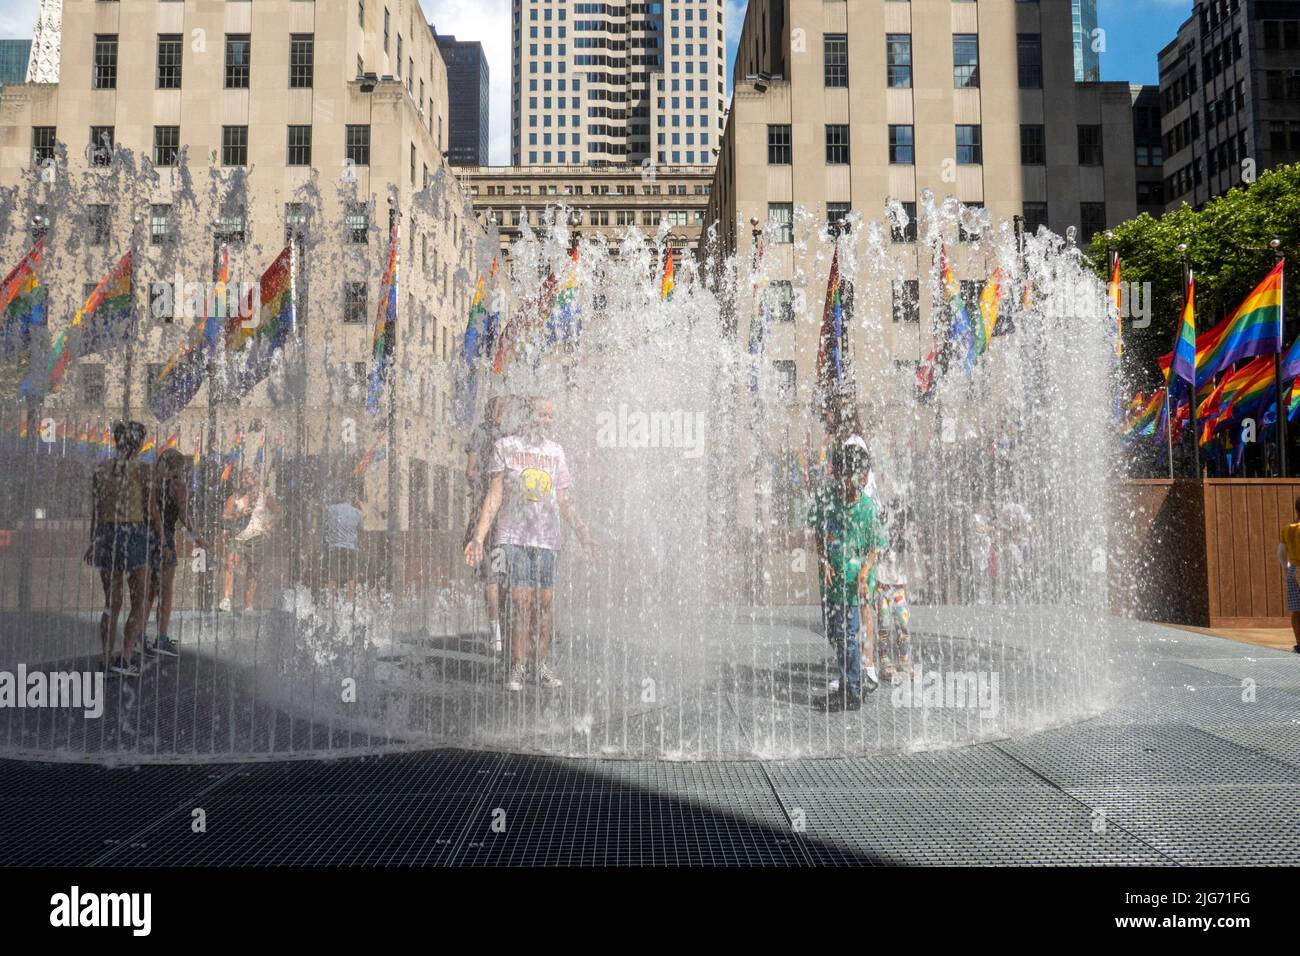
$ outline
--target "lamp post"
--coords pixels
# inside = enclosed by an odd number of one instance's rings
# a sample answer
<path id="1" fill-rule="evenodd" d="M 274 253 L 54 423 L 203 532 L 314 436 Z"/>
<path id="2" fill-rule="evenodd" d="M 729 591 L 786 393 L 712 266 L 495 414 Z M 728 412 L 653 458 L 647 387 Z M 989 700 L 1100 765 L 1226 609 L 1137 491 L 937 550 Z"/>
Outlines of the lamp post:
<path id="1" fill-rule="evenodd" d="M 1278 450 L 1278 477 L 1288 477 L 1288 459 L 1287 448 L 1288 438 L 1287 415 L 1289 403 L 1285 400 L 1282 389 L 1281 362 L 1281 349 L 1284 338 L 1278 343 L 1278 349 L 1274 354 L 1274 382 L 1276 393 L 1276 438 Z M 1283 259 L 1280 239 L 1274 238 L 1268 243 L 1274 257 L 1275 265 Z M 1285 332 L 1285 301 L 1283 288 L 1282 296 L 1279 302 L 1279 331 Z"/>

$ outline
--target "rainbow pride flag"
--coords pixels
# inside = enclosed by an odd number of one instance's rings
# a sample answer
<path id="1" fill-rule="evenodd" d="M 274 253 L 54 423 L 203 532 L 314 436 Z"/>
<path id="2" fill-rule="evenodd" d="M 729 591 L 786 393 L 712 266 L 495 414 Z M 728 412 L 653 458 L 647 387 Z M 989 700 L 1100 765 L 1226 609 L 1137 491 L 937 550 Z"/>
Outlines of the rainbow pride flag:
<path id="1" fill-rule="evenodd" d="M 205 381 L 209 362 L 214 358 L 220 337 L 220 317 L 209 315 L 197 318 L 186 339 L 171 355 L 150 383 L 148 391 L 150 408 L 158 420 L 165 422 L 188 405 Z M 223 290 L 229 282 L 229 251 L 223 246 L 216 279 L 217 286 Z"/>
<path id="2" fill-rule="evenodd" d="M 375 462 L 385 459 L 387 454 L 386 437 L 384 432 L 380 432 L 354 469 L 353 476 L 357 478 L 364 476 Z"/>
<path id="3" fill-rule="evenodd" d="M 36 242 L 0 284 L 0 361 L 6 360 L 29 348 L 31 331 L 37 327 L 44 327 L 46 320 L 46 295 L 40 279 L 44 256 L 44 244 L 42 239 Z"/>
<path id="4" fill-rule="evenodd" d="M 1197 376 L 1197 356 L 1195 322 L 1195 282 L 1193 273 L 1189 269 L 1185 298 L 1185 304 L 1181 314 L 1179 333 L 1173 353 L 1170 368 L 1172 376 L 1186 380 L 1195 391 Z"/>
<path id="5" fill-rule="evenodd" d="M 1121 302 L 1121 267 L 1120 258 L 1117 253 L 1114 257 L 1108 289 L 1108 298 L 1116 325 L 1116 355 L 1119 356 L 1123 354 Z"/>
<path id="6" fill-rule="evenodd" d="M 968 312 L 960 290 L 960 286 L 946 252 L 946 245 L 941 245 L 940 254 L 940 277 L 943 290 L 947 296 L 950 319 L 950 339 L 962 355 L 965 370 L 969 376 L 973 368 L 977 354 L 976 345 L 976 337 L 971 325 Z"/>
<path id="7" fill-rule="evenodd" d="M 222 483 L 230 480 L 237 465 L 242 461 L 243 453 L 243 439 L 242 432 L 237 430 L 231 449 L 223 457 L 223 467 L 219 477 Z"/>
<path id="8" fill-rule="evenodd" d="M 367 394 L 367 409 L 372 414 L 378 413 L 380 406 L 380 397 L 388 378 L 395 354 L 398 290 L 398 259 L 399 225 L 395 218 L 390 233 L 388 256 L 372 342 L 372 361 Z"/>
<path id="9" fill-rule="evenodd" d="M 660 295 L 662 300 L 671 300 L 674 287 L 674 256 L 673 249 L 669 247 L 664 263 L 661 281 Z"/>
<path id="10" fill-rule="evenodd" d="M 1282 347 L 1282 306 L 1284 261 L 1279 262 L 1258 286 L 1250 293 L 1233 314 L 1196 340 L 1196 377 L 1203 381 L 1241 359 L 1280 352 Z"/>
<path id="11" fill-rule="evenodd" d="M 997 321 L 1000 303 L 1003 296 L 1002 275 L 1001 267 L 997 267 L 985 284 L 980 296 L 979 305 L 982 320 L 975 330 L 975 348 L 978 355 L 986 352 L 993 336 Z"/>
<path id="12" fill-rule="evenodd" d="M 575 243 L 570 250 L 570 262 L 566 268 L 565 280 L 556 292 L 553 304 L 548 312 L 547 331 L 547 344 L 552 345 L 559 342 L 566 346 L 575 345 L 581 330 L 581 323 L 577 302 L 579 246 Z"/>
<path id="13" fill-rule="evenodd" d="M 1198 409 L 1198 419 L 1205 422 L 1202 434 L 1203 441 L 1213 437 L 1219 426 L 1244 413 L 1273 383 L 1273 363 L 1269 357 L 1261 356 L 1224 375 L 1212 393 L 1202 401 Z"/>
<path id="14" fill-rule="evenodd" d="M 129 250 L 108 273 L 101 279 L 68 325 L 55 340 L 49 351 L 43 377 L 30 374 L 22 386 L 23 395 L 35 395 L 59 390 L 70 363 L 76 358 L 92 354 L 123 341 L 130 331 L 132 315 L 132 254 Z"/>
<path id="15" fill-rule="evenodd" d="M 225 338 L 228 360 L 230 364 L 230 391 L 235 398 L 243 398 L 260 382 L 268 376 L 290 340 L 296 321 L 296 305 L 295 301 L 296 269 L 293 245 L 288 243 L 262 275 L 259 282 L 260 295 L 256 308 L 256 323 L 251 326 L 243 318 L 228 323 Z M 397 293 L 394 278 L 393 297 Z"/>
<path id="16" fill-rule="evenodd" d="M 817 381 L 824 397 L 842 385 L 846 372 L 843 351 L 845 337 L 844 332 L 840 277 L 837 247 L 834 251 L 828 279 L 816 363 Z"/>

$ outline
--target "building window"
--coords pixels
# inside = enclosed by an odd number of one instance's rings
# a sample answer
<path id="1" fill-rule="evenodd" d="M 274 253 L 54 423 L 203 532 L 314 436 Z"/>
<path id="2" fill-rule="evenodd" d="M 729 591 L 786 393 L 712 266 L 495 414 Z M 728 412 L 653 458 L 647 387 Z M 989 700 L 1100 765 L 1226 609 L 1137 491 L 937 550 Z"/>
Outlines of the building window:
<path id="1" fill-rule="evenodd" d="M 771 281 L 766 292 L 767 304 L 771 314 L 780 322 L 795 322 L 794 295 L 791 280 L 782 279 Z"/>
<path id="2" fill-rule="evenodd" d="M 345 281 L 344 286 L 344 307 L 343 322 L 351 324 L 365 324 L 367 320 L 367 287 L 365 281 Z"/>
<path id="3" fill-rule="evenodd" d="M 311 88 L 313 84 L 314 58 L 314 34 L 292 34 L 290 40 L 289 88 Z"/>
<path id="4" fill-rule="evenodd" d="M 158 89 L 180 89 L 182 84 L 182 36 L 178 34 L 159 34 L 157 41 L 156 84 Z"/>
<path id="5" fill-rule="evenodd" d="M 1021 165 L 1045 165 L 1046 160 L 1045 139 L 1045 127 L 1041 125 L 1020 125 Z"/>
<path id="6" fill-rule="evenodd" d="M 768 203 L 768 221 L 774 243 L 791 243 L 793 239 L 793 211 L 791 203 Z"/>
<path id="7" fill-rule="evenodd" d="M 118 52 L 118 35 L 98 35 L 94 36 L 94 51 L 92 85 L 94 89 L 116 89 Z"/>
<path id="8" fill-rule="evenodd" d="M 1078 161 L 1080 166 L 1098 166 L 1103 165 L 1102 127 L 1098 125 L 1078 125 Z"/>
<path id="9" fill-rule="evenodd" d="M 345 234 L 348 242 L 355 244 L 364 244 L 368 242 L 369 221 L 369 213 L 367 204 L 363 202 L 353 202 L 348 205 L 345 215 Z"/>
<path id="10" fill-rule="evenodd" d="M 1164 183 L 1160 181 L 1139 181 L 1136 185 L 1137 202 L 1139 206 L 1164 206 Z"/>
<path id="11" fill-rule="evenodd" d="M 890 88 L 910 88 L 912 84 L 912 38 L 910 34 L 888 34 L 886 38 L 887 68 L 887 83 Z"/>
<path id="12" fill-rule="evenodd" d="M 953 68 L 954 88 L 979 88 L 978 51 L 978 34 L 953 34 Z"/>
<path id="13" fill-rule="evenodd" d="M 910 125 L 889 125 L 889 160 L 890 164 L 907 165 L 913 165 L 915 161 L 914 152 L 914 126 Z"/>
<path id="14" fill-rule="evenodd" d="M 154 126 L 153 162 L 155 167 L 170 167 L 176 164 L 179 147 L 179 126 Z"/>
<path id="15" fill-rule="evenodd" d="M 87 244 L 92 245 L 106 245 L 109 239 L 111 223 L 111 207 L 106 204 L 89 204 L 87 208 Z"/>
<path id="16" fill-rule="evenodd" d="M 167 241 L 169 237 L 169 226 L 171 206 L 166 204 L 155 204 L 151 206 L 150 223 L 150 244 L 158 245 Z"/>
<path id="17" fill-rule="evenodd" d="M 1086 245 L 1090 243 L 1095 235 L 1104 231 L 1106 227 L 1106 208 L 1104 202 L 1082 202 L 1080 206 L 1081 245 Z"/>
<path id="18" fill-rule="evenodd" d="M 390 29 L 390 14 L 389 10 L 386 6 L 384 10 L 383 33 L 383 48 L 385 53 L 389 52 Z"/>
<path id="19" fill-rule="evenodd" d="M 776 390 L 779 397 L 783 400 L 789 402 L 795 402 L 797 394 L 796 363 L 791 360 L 777 360 L 772 363 L 773 372 L 776 382 Z"/>
<path id="20" fill-rule="evenodd" d="M 309 166 L 311 162 L 312 140 L 312 127 L 308 125 L 289 125 L 288 130 L 287 157 L 287 165 L 294 166 Z"/>
<path id="21" fill-rule="evenodd" d="M 98 409 L 102 408 L 106 401 L 106 386 L 105 367 L 101 364 L 79 364 L 77 370 L 78 401 L 84 406 Z"/>
<path id="22" fill-rule="evenodd" d="M 216 226 L 216 240 L 218 245 L 224 244 L 239 245 L 245 242 L 245 216 L 243 207 L 237 209 L 230 214 L 219 217 Z"/>
<path id="23" fill-rule="evenodd" d="M 246 34 L 228 34 L 225 41 L 225 58 L 224 87 L 232 89 L 249 87 L 250 60 L 250 37 Z"/>
<path id="24" fill-rule="evenodd" d="M 846 219 L 851 209 L 851 204 L 847 202 L 827 202 L 826 206 L 827 214 L 827 228 L 834 227 Z"/>
<path id="25" fill-rule="evenodd" d="M 369 166 L 370 150 L 370 125 L 350 125 L 346 125 L 346 153 L 345 157 L 346 161 L 354 165 L 363 166 Z"/>
<path id="26" fill-rule="evenodd" d="M 1042 61 L 1041 38 L 1040 34 L 1019 34 L 1017 40 L 1018 67 L 1019 89 L 1042 89 Z"/>
<path id="27" fill-rule="evenodd" d="M 1048 208 L 1046 202 L 1027 202 L 1023 206 L 1024 230 L 1027 235 L 1035 235 L 1040 227 L 1048 227 Z"/>
<path id="28" fill-rule="evenodd" d="M 32 151 L 33 165 L 39 165 L 47 161 L 54 161 L 56 149 L 56 127 L 32 127 Z"/>
<path id="29" fill-rule="evenodd" d="M 825 131 L 826 163 L 836 165 L 841 165 L 849 163 L 850 156 L 849 149 L 849 128 L 847 124 L 826 124 Z"/>
<path id="30" fill-rule="evenodd" d="M 90 131 L 90 139 L 89 152 L 91 165 L 99 167 L 111 166 L 114 149 L 114 126 L 91 126 Z"/>
<path id="31" fill-rule="evenodd" d="M 959 242 L 973 242 L 978 241 L 981 235 L 981 227 L 978 215 L 967 214 L 966 209 L 984 209 L 984 204 L 981 200 L 963 203 L 964 208 L 959 218 Z"/>
<path id="32" fill-rule="evenodd" d="M 222 126 L 222 164 L 226 166 L 247 166 L 248 126 Z"/>
<path id="33" fill-rule="evenodd" d="M 901 208 L 906 223 L 901 224 L 891 215 L 890 220 L 890 233 L 891 241 L 899 243 L 911 243 L 916 242 L 918 233 L 916 202 L 905 201 L 898 204 Z"/>
<path id="34" fill-rule="evenodd" d="M 829 88 L 848 88 L 848 67 L 847 34 L 824 34 L 824 85 Z"/>
<path id="35" fill-rule="evenodd" d="M 956 128 L 957 164 L 962 165 L 977 165 L 982 164 L 982 152 L 981 129 L 980 125 L 970 125 L 958 124 Z"/>
<path id="36" fill-rule="evenodd" d="M 908 280 L 896 280 L 892 282 L 892 319 L 894 323 L 905 322 L 915 323 L 920 321 L 920 303 L 919 280 L 912 279 Z"/>
<path id="37" fill-rule="evenodd" d="M 772 165 L 789 165 L 792 161 L 791 136 L 791 126 L 787 124 L 769 124 L 767 128 L 768 132 L 768 163 Z"/>
<path id="38" fill-rule="evenodd" d="M 307 204 L 299 202 L 290 202 L 285 204 L 285 242 L 290 243 L 306 235 L 309 210 Z"/>

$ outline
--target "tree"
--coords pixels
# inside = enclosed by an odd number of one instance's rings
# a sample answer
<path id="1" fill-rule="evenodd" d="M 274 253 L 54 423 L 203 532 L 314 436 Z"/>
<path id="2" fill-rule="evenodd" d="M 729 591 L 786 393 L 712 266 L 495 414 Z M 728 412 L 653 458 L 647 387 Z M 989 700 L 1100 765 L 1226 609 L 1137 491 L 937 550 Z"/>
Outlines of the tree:
<path id="1" fill-rule="evenodd" d="M 1269 240 L 1280 239 L 1282 253 L 1300 253 L 1300 163 L 1273 168 L 1246 188 L 1236 188 L 1195 210 L 1185 204 L 1157 219 L 1145 214 L 1115 227 L 1113 247 L 1121 257 L 1122 280 L 1127 283 L 1150 283 L 1152 319 L 1149 329 L 1134 329 L 1124 320 L 1125 376 L 1132 389 L 1152 387 L 1163 382 L 1155 357 L 1170 351 L 1183 304 L 1182 264 L 1176 246 L 1186 242 L 1188 261 L 1196 276 L 1197 331 L 1202 333 L 1232 312 L 1275 264 Z M 1097 235 L 1088 251 L 1095 268 L 1104 281 L 1109 279 L 1104 236 Z M 1285 300 L 1289 307 L 1300 291 L 1297 268 L 1287 269 Z M 1286 324 L 1286 342 L 1294 338 L 1293 322 Z"/>

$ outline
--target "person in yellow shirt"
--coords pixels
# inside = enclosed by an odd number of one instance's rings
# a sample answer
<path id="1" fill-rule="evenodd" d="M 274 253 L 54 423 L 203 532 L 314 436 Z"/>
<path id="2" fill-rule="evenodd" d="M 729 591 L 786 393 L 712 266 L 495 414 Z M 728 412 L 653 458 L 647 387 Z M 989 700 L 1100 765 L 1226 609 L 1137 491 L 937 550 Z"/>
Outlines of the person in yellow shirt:
<path id="1" fill-rule="evenodd" d="M 1297 581 L 1297 569 L 1300 565 L 1300 498 L 1296 498 L 1295 513 L 1296 521 L 1283 527 L 1281 531 L 1281 542 L 1278 548 L 1278 558 L 1285 568 L 1285 581 L 1286 607 L 1291 616 L 1291 621 L 1295 642 L 1294 651 L 1300 654 L 1300 585 Z"/>

